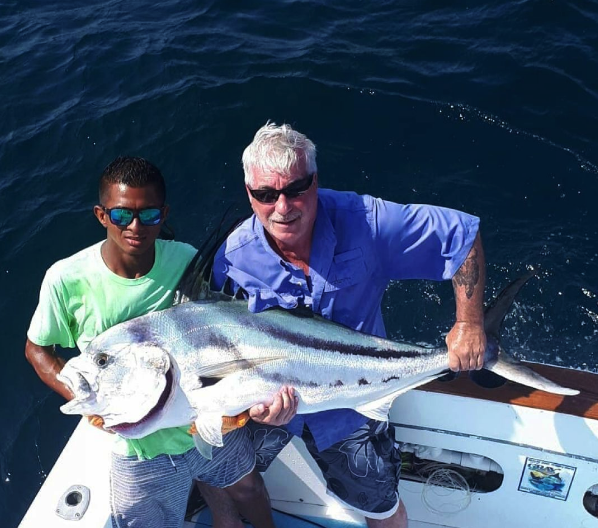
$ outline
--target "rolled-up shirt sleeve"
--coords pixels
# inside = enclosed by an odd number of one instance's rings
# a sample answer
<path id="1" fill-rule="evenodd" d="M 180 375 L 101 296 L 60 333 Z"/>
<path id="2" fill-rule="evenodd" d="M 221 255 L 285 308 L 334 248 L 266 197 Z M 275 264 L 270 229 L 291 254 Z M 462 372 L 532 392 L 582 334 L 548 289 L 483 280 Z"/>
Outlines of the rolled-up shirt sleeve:
<path id="1" fill-rule="evenodd" d="M 405 205 L 372 198 L 372 225 L 377 258 L 384 273 L 391 279 L 414 279 L 447 280 L 452 278 L 467 256 L 473 244 L 479 229 L 479 218 L 456 210 L 436 206 L 413 204 Z"/>

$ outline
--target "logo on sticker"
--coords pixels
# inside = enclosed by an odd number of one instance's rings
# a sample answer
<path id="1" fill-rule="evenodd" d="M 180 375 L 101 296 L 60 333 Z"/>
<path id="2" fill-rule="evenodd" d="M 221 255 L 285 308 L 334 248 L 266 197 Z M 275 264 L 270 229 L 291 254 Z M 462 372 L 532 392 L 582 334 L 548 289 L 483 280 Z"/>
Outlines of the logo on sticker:
<path id="1" fill-rule="evenodd" d="M 519 487 L 519 491 L 540 495 L 560 500 L 566 500 L 577 468 L 552 462 L 529 458 L 527 458 L 521 477 Z"/>

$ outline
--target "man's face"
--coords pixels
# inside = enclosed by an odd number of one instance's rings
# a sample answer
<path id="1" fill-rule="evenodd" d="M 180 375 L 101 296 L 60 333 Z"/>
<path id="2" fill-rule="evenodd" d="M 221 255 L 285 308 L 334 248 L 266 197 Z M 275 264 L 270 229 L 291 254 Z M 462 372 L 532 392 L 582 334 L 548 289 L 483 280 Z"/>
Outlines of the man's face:
<path id="1" fill-rule="evenodd" d="M 135 217 L 129 225 L 125 226 L 114 225 L 110 218 L 108 213 L 98 206 L 94 207 L 94 212 L 99 221 L 107 230 L 107 241 L 111 251 L 130 256 L 141 256 L 154 248 L 154 244 L 159 234 L 161 226 L 168 213 L 168 207 L 163 205 L 163 200 L 154 185 L 137 188 L 131 187 L 121 184 L 111 184 L 104 195 L 102 205 L 107 209 L 124 208 L 132 210 L 138 214 L 142 210 L 152 208 L 163 208 L 162 219 L 155 225 L 143 225 L 139 217 Z"/>
<path id="2" fill-rule="evenodd" d="M 247 190 L 251 205 L 254 212 L 277 246 L 291 251 L 311 242 L 311 236 L 317 213 L 317 174 L 315 174 L 311 187 L 304 193 L 294 198 L 290 198 L 281 193 L 275 202 L 270 204 L 262 203 L 252 196 L 248 186 Z M 270 189 L 279 190 L 297 182 L 303 181 L 310 176 L 306 171 L 304 162 L 300 162 L 292 168 L 289 174 L 282 174 L 268 171 L 264 172 L 257 170 L 252 171 L 253 180 L 250 189 Z"/>

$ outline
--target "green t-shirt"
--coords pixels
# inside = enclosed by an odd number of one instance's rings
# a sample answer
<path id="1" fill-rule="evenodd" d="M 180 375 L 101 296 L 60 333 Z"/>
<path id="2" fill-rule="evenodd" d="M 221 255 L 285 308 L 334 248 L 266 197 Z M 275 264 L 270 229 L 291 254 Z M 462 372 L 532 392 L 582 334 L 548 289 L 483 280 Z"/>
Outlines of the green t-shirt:
<path id="1" fill-rule="evenodd" d="M 103 241 L 85 249 L 66 259 L 57 262 L 47 272 L 41 286 L 39 303 L 33 316 L 27 336 L 30 341 L 41 346 L 59 345 L 64 348 L 78 347 L 82 352 L 94 337 L 114 325 L 144 314 L 171 307 L 175 289 L 184 271 L 197 251 L 192 246 L 180 242 L 157 240 L 154 265 L 147 275 L 136 279 L 127 279 L 114 274 L 104 263 L 100 251 Z M 139 459 L 149 459 L 162 454 L 182 454 L 193 447 L 193 441 L 186 427 L 163 429 L 136 441 L 117 437 L 113 451 L 128 456 L 136 455 Z"/>

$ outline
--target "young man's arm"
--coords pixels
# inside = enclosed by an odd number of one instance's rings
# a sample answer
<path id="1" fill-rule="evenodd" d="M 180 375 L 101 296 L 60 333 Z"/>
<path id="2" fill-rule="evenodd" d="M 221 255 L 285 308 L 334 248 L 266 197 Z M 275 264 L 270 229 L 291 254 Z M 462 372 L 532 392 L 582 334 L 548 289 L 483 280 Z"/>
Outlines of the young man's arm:
<path id="1" fill-rule="evenodd" d="M 66 363 L 65 359 L 57 355 L 54 346 L 40 346 L 27 339 L 25 347 L 25 356 L 40 378 L 46 385 L 69 401 L 73 399 L 74 395 L 67 386 L 57 380 L 56 376 L 62 369 Z M 105 431 L 103 427 L 103 419 L 97 416 L 92 415 L 87 417 L 90 424 Z"/>
<path id="2" fill-rule="evenodd" d="M 453 371 L 481 369 L 483 365 L 486 342 L 486 337 L 484 329 L 484 318 L 483 301 L 485 282 L 485 258 L 479 232 L 466 259 L 452 279 L 456 304 L 456 321 L 446 338 L 449 354 L 449 366 Z"/>
<path id="3" fill-rule="evenodd" d="M 56 379 L 57 374 L 61 371 L 67 361 L 56 354 L 54 346 L 40 346 L 27 339 L 25 347 L 25 355 L 30 364 L 31 364 L 40 378 L 46 385 L 66 399 L 70 401 L 74 396 L 68 387 Z"/>

